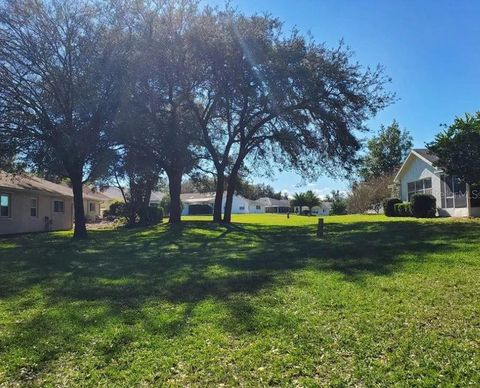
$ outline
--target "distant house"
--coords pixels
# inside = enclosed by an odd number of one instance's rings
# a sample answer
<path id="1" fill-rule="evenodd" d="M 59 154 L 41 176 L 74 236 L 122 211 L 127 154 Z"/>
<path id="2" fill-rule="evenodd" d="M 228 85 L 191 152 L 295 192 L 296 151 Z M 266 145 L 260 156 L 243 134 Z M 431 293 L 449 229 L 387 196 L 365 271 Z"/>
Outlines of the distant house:
<path id="1" fill-rule="evenodd" d="M 320 206 L 316 206 L 312 208 L 312 215 L 322 216 L 326 216 L 330 214 L 332 203 L 327 201 L 321 201 Z M 299 206 L 295 206 L 294 208 L 294 212 L 297 213 L 301 213 L 308 212 L 309 208 L 306 206 L 302 206 L 301 210 Z"/>
<path id="2" fill-rule="evenodd" d="M 394 179 L 394 196 L 398 196 L 403 201 L 411 201 L 413 195 L 420 193 L 433 195 L 436 199 L 437 205 L 437 209 L 439 216 L 454 216 L 458 217 L 473 216 L 480 216 L 480 193 L 479 188 L 471 187 L 469 191 L 467 186 L 454 176 L 448 176 L 440 169 L 434 166 L 437 160 L 436 156 L 431 154 L 425 149 L 413 149 L 405 160 Z M 468 195 L 470 201 L 466 200 Z"/>
<path id="3" fill-rule="evenodd" d="M 71 188 L 62 184 L 58 184 L 27 174 L 19 174 L 13 175 L 0 171 L 0 235 L 7 234 L 56 230 L 67 230 L 72 229 L 74 220 L 73 213 L 73 194 Z M 100 216 L 100 205 L 106 198 L 102 195 L 94 192 L 84 187 L 84 203 L 85 215 L 88 221 L 94 220 Z"/>
<path id="4" fill-rule="evenodd" d="M 289 200 L 279 200 L 267 197 L 256 200 L 250 200 L 236 193 L 233 198 L 232 209 L 232 214 L 263 213 L 286 213 L 291 210 Z M 213 214 L 213 210 L 215 201 L 215 192 L 208 192 L 206 193 L 185 193 L 181 194 L 182 210 L 182 215 L 206 215 Z M 105 204 L 107 205 L 116 200 L 124 202 L 120 189 L 113 187 L 109 187 L 101 192 L 111 200 Z M 150 206 L 158 206 L 167 194 L 162 192 L 151 192 Z M 226 199 L 226 192 L 224 192 L 222 204 L 222 211 L 224 211 Z"/>
<path id="5" fill-rule="evenodd" d="M 183 205 L 182 215 L 212 214 L 213 214 L 213 210 L 215 201 L 215 193 L 211 192 L 209 193 L 187 193 L 181 194 L 181 201 Z M 232 209 L 232 214 L 240 214 L 249 213 L 250 200 L 247 199 L 240 195 L 235 194 L 233 198 Z M 226 199 L 226 191 L 223 196 L 222 207 L 222 211 L 224 211 Z"/>
<path id="6" fill-rule="evenodd" d="M 272 198 L 264 197 L 254 201 L 250 201 L 250 205 L 249 210 L 250 213 L 287 213 L 291 211 L 290 202 L 288 199 L 282 199 L 280 200 Z"/>

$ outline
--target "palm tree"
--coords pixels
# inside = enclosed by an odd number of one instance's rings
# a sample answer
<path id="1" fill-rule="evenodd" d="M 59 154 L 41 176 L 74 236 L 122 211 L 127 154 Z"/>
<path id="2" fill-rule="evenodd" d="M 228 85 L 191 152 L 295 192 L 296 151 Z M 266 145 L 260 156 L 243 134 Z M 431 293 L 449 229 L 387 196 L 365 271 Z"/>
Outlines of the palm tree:
<path id="1" fill-rule="evenodd" d="M 304 195 L 305 205 L 309 208 L 309 212 L 310 216 L 312 212 L 312 208 L 316 206 L 320 206 L 321 202 L 319 198 L 313 191 L 309 190 Z"/>
<path id="2" fill-rule="evenodd" d="M 301 214 L 303 205 L 304 206 L 307 206 L 305 195 L 305 193 L 295 193 L 293 198 L 291 201 L 291 205 L 294 207 L 299 207 L 299 214 Z"/>

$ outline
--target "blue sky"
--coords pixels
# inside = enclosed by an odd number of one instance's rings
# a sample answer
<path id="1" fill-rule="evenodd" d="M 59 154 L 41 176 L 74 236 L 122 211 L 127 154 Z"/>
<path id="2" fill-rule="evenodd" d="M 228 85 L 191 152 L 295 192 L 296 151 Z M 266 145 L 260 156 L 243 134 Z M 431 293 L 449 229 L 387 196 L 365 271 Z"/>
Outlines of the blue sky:
<path id="1" fill-rule="evenodd" d="M 406 1 L 395 0 L 381 1 L 362 1 L 266 0 L 232 0 L 231 5 L 246 13 L 269 12 L 284 22 L 287 31 L 295 26 L 304 33 L 310 32 L 317 42 L 324 42 L 329 46 L 336 46 L 341 38 L 355 53 L 355 58 L 364 66 L 374 66 L 379 63 L 386 67 L 386 74 L 393 79 L 387 88 L 397 94 L 398 101 L 368 123 L 372 134 L 379 130 L 380 124 L 389 124 L 394 118 L 413 135 L 415 147 L 423 147 L 425 143 L 431 141 L 440 130 L 440 124 L 452 122 L 454 118 L 468 112 L 474 112 L 480 109 L 480 1 L 446 1 L 442 0 Z M 302 186 L 300 177 L 293 173 L 276 174 L 275 179 L 255 178 L 258 182 L 266 181 L 277 189 L 292 192 L 313 189 L 320 194 L 328 193 L 332 189 L 346 190 L 349 182 L 324 178 Z M 209 0 L 209 4 L 223 4 L 223 1 Z"/>

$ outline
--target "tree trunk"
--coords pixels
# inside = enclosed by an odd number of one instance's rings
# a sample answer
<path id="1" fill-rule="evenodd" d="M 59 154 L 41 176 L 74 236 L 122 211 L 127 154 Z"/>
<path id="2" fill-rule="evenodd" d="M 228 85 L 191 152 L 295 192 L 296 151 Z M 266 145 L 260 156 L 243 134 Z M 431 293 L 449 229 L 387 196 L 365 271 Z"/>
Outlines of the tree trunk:
<path id="1" fill-rule="evenodd" d="M 181 222 L 181 214 L 182 210 L 180 194 L 181 194 L 182 171 L 176 170 L 170 170 L 166 172 L 169 179 L 170 206 L 169 224 L 170 223 L 172 224 Z"/>
<path id="2" fill-rule="evenodd" d="M 145 191 L 142 196 L 142 201 L 140 207 L 139 216 L 140 214 L 140 220 L 139 221 L 141 225 L 149 225 L 151 222 L 149 211 L 150 203 L 150 199 L 153 185 L 152 187 L 149 183 L 148 187 L 145 187 Z"/>
<path id="3" fill-rule="evenodd" d="M 223 222 L 227 223 L 231 223 L 231 216 L 232 212 L 233 198 L 235 190 L 235 186 L 231 184 L 230 179 L 228 184 L 226 200 L 225 207 Z"/>
<path id="4" fill-rule="evenodd" d="M 225 180 L 224 171 L 222 170 L 217 170 L 217 177 L 216 192 L 213 213 L 213 221 L 216 222 L 221 222 L 222 220 L 222 207 L 224 188 Z"/>
<path id="5" fill-rule="evenodd" d="M 83 199 L 83 181 L 82 172 L 78 173 L 71 174 L 70 178 L 72 184 L 74 208 L 74 216 L 75 220 L 74 225 L 74 233 L 73 237 L 77 239 L 82 239 L 87 237 L 86 222 L 84 210 Z"/>
<path id="6" fill-rule="evenodd" d="M 226 199 L 224 215 L 223 222 L 227 223 L 231 223 L 231 218 L 233 201 L 233 197 L 235 192 L 236 186 L 238 179 L 238 172 L 240 168 L 240 163 L 236 163 L 232 169 L 228 179 L 227 195 Z"/>

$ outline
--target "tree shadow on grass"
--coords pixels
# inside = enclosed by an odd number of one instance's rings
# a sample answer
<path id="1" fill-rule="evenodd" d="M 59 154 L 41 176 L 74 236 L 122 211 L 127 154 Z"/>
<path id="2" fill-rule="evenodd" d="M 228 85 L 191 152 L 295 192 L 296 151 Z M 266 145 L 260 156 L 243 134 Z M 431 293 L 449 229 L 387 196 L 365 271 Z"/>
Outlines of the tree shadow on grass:
<path id="1" fill-rule="evenodd" d="M 189 325 L 188 320 L 197 305 L 209 299 L 225 305 L 232 322 L 224 326 L 236 332 L 257 330 L 255 323 L 255 307 L 250 304 L 251 297 L 285 283 L 295 271 L 305 268 L 341 274 L 346 282 L 362 282 L 365 276 L 386 276 L 402 270 L 406 260 L 422 261 L 432 253 L 453 251 L 456 244 L 474 244 L 480 230 L 480 225 L 473 223 L 421 223 L 414 221 L 390 222 L 326 223 L 326 236 L 321 240 L 315 237 L 315 226 L 270 226 L 255 224 L 235 224 L 228 226 L 193 221 L 177 225 L 163 225 L 156 228 L 119 231 L 92 231 L 89 241 L 72 241 L 64 234 L 27 235 L 0 241 L 0 300 L 6 306 L 3 310 L 15 317 L 41 304 L 42 310 L 21 318 L 18 324 L 9 326 L 6 335 L 0 336 L 0 360 L 15 351 L 32 356 L 31 344 L 35 342 L 39 346 L 33 357 L 36 374 L 48 368 L 49 364 L 67 352 L 80 352 L 89 346 L 82 338 L 113 325 L 140 326 L 147 332 L 168 337 L 179 336 Z M 133 328 L 104 343 L 97 343 L 95 351 L 104 356 L 106 362 L 137 337 Z M 153 316 L 143 311 L 147 303 L 161 303 L 174 307 L 172 312 L 161 317 L 155 307 Z M 10 372 L 18 374 L 20 364 Z M 448 254 L 445 259 L 448 266 Z"/>

